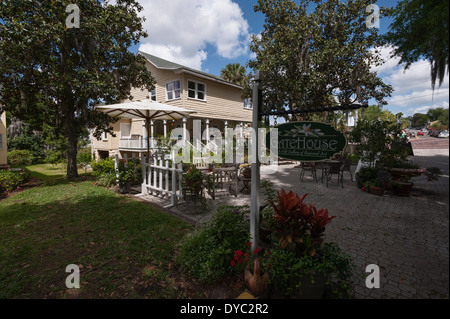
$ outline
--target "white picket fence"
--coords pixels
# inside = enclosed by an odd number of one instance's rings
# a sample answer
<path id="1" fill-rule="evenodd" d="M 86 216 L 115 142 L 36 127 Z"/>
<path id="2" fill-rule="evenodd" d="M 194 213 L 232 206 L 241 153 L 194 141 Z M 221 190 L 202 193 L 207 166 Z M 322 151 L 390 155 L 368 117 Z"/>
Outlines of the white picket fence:
<path id="1" fill-rule="evenodd" d="M 144 195 L 151 195 L 163 198 L 170 198 L 170 204 L 164 207 L 169 208 L 177 205 L 183 198 L 181 181 L 183 171 L 182 164 L 175 164 L 174 158 L 174 154 L 155 153 L 150 156 L 149 161 L 147 161 L 145 154 L 141 154 L 141 167 L 143 180 L 141 194 Z"/>

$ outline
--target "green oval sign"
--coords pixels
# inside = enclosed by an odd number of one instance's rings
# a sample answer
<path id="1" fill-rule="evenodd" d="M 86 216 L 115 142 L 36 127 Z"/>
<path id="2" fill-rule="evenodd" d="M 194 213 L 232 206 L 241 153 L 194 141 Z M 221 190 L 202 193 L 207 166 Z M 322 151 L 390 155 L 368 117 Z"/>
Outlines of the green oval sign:
<path id="1" fill-rule="evenodd" d="M 291 122 L 275 126 L 278 130 L 278 156 L 282 158 L 305 162 L 309 162 L 325 160 L 333 158 L 336 154 L 341 153 L 347 145 L 347 139 L 345 135 L 328 124 L 317 122 Z M 270 145 L 270 132 L 267 135 L 267 145 Z"/>

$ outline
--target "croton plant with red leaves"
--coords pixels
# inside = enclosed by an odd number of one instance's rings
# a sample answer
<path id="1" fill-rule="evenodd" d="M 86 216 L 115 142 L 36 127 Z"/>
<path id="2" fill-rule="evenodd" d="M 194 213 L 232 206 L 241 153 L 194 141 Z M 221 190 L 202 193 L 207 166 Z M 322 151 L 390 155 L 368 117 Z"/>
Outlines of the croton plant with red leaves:
<path id="1" fill-rule="evenodd" d="M 320 245 L 323 241 L 323 236 L 326 226 L 335 216 L 329 217 L 329 213 L 327 209 L 322 209 L 318 210 L 313 204 L 307 205 L 304 201 L 308 194 L 301 197 L 292 191 L 288 193 L 283 189 L 278 193 L 278 202 L 269 201 L 274 211 L 274 216 L 273 231 L 280 235 L 279 243 L 280 247 L 294 250 L 299 254 L 304 254 L 308 253 L 314 255 L 316 251 L 316 247 Z"/>

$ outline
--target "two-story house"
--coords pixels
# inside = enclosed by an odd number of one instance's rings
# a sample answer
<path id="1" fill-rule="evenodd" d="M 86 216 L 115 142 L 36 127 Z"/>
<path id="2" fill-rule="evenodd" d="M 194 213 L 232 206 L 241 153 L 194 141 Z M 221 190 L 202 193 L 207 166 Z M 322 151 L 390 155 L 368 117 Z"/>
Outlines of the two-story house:
<path id="1" fill-rule="evenodd" d="M 151 129 L 150 140 L 165 136 L 174 128 L 185 128 L 190 134 L 191 140 L 193 135 L 193 120 L 201 120 L 201 132 L 207 131 L 211 128 L 216 128 L 223 132 L 228 128 L 239 128 L 252 121 L 252 106 L 243 102 L 242 95 L 243 88 L 227 81 L 218 76 L 213 75 L 171 62 L 143 52 L 137 52 L 146 58 L 146 66 L 156 81 L 155 88 L 151 92 L 139 89 L 133 88 L 131 94 L 135 101 L 147 99 L 170 105 L 181 107 L 196 112 L 189 117 L 176 121 L 169 121 L 157 120 L 150 123 Z M 114 155 L 118 152 L 121 157 L 126 153 L 146 152 L 145 140 L 146 136 L 145 121 L 137 119 L 122 119 L 113 125 L 114 132 L 117 137 L 113 137 L 109 134 L 104 134 L 101 141 L 93 139 L 92 146 L 96 158 L 103 158 Z"/>

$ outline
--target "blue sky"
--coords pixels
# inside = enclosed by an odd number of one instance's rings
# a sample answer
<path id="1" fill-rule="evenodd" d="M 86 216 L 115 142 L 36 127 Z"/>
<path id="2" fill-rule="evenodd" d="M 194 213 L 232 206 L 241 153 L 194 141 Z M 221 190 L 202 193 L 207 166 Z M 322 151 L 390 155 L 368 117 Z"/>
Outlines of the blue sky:
<path id="1" fill-rule="evenodd" d="M 256 0 L 138 0 L 145 9 L 141 14 L 147 19 L 143 27 L 150 33 L 148 38 L 142 40 L 139 46 L 133 48 L 133 51 L 141 50 L 168 60 L 198 69 L 212 74 L 219 75 L 222 68 L 229 63 L 238 63 L 245 64 L 253 57 L 249 47 L 249 39 L 252 34 L 258 34 L 263 30 L 264 20 L 264 15 L 254 12 L 253 8 Z M 387 62 L 382 66 L 375 68 L 381 78 L 387 83 L 392 84 L 395 90 L 386 108 L 395 113 L 401 112 L 406 115 L 412 115 L 417 112 L 424 113 L 431 108 L 442 107 L 449 108 L 449 82 L 447 76 L 442 86 L 433 93 L 431 89 L 430 78 L 430 67 L 428 61 L 421 61 L 414 63 L 408 71 L 404 72 L 403 67 L 398 65 L 398 59 L 389 59 L 390 48 L 381 48 L 381 53 Z M 385 33 L 388 29 L 391 20 L 383 18 L 380 22 L 380 32 Z M 374 3 L 380 6 L 393 7 L 397 1 L 382 0 Z"/>

